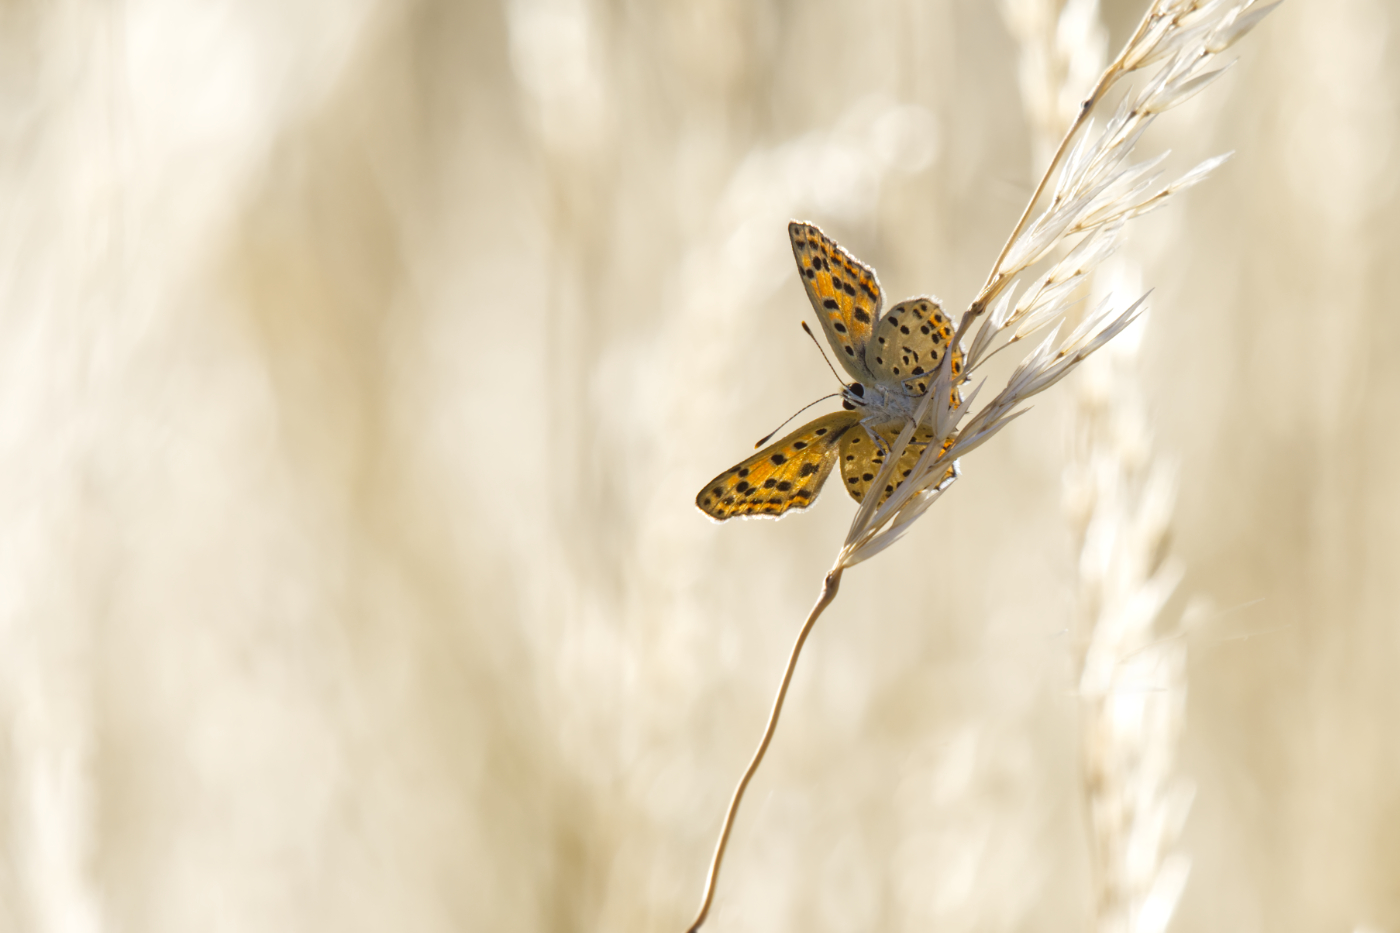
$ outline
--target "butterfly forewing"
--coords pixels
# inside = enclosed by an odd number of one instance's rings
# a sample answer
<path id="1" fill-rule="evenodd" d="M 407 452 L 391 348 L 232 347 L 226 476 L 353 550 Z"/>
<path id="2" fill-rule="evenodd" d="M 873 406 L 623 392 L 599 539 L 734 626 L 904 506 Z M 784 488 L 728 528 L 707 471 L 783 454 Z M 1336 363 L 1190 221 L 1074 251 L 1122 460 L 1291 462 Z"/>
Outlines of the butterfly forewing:
<path id="1" fill-rule="evenodd" d="M 880 313 L 882 298 L 875 272 L 857 260 L 813 225 L 793 221 L 789 226 L 790 240 L 803 283 L 827 338 L 845 369 L 858 381 L 869 382 L 876 378 L 867 359 L 870 340 Z"/>
<path id="2" fill-rule="evenodd" d="M 902 384 L 911 395 L 922 395 L 926 390 L 954 336 L 952 321 L 942 310 L 936 299 L 924 297 L 905 300 L 893 307 L 877 324 L 872 342 L 866 353 L 866 361 L 876 382 Z M 961 372 L 962 353 L 955 353 L 951 369 L 955 375 Z"/>
<path id="3" fill-rule="evenodd" d="M 697 494 L 696 506 L 718 522 L 737 516 L 778 517 L 793 509 L 803 509 L 815 500 L 833 467 L 842 438 L 859 429 L 860 412 L 839 411 L 816 419 L 716 477 Z"/>
<path id="4" fill-rule="evenodd" d="M 874 429 L 883 443 L 877 443 L 866 426 L 859 426 L 843 435 L 838 453 L 841 465 L 843 484 L 853 499 L 863 502 L 903 427 L 902 423 L 892 422 Z M 881 491 L 878 504 L 882 504 L 910 476 L 917 461 L 933 438 L 933 432 L 926 427 L 920 427 L 916 431 L 902 454 L 894 471 Z M 945 451 L 952 442 L 951 437 L 944 446 Z M 953 471 L 950 467 L 945 477 Z"/>

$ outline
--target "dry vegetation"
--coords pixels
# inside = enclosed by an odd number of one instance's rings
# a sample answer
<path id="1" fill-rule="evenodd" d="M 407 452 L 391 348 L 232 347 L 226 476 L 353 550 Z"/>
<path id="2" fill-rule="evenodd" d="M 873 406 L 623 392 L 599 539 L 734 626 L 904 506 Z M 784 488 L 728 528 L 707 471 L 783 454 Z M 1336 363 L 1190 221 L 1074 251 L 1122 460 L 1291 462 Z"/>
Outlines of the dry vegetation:
<path id="1" fill-rule="evenodd" d="M 797 321 L 808 312 L 784 238 L 789 217 L 812 219 L 877 269 L 889 296 L 934 292 L 955 308 L 971 301 L 1029 192 L 1040 142 L 1022 104 L 1019 47 L 995 4 L 976 0 L 329 2 L 13 2 L 1 8 L 0 425 L 4 425 L 0 625 L 0 930 L 681 930 L 690 916 L 723 804 L 766 710 L 776 669 L 853 510 L 834 496 L 780 523 L 709 524 L 690 504 L 696 487 L 830 384 Z M 1196 789 L 1177 847 L 1193 865 L 1172 930 L 1400 931 L 1400 677 L 1400 493 L 1397 243 L 1400 5 L 1390 0 L 1293 0 L 1256 32 L 1230 75 L 1152 130 L 1180 169 L 1227 148 L 1238 153 L 1215 177 L 1132 230 L 1126 251 L 1155 291 L 1133 370 L 1155 454 L 1177 464 L 1170 553 L 1185 571 L 1160 619 L 1183 626 L 1190 705 L 1176 765 Z M 897 547 L 852 570 L 807 649 L 778 738 L 740 819 L 710 930 L 1088 930 L 1095 886 L 1080 751 L 1079 537 L 1062 512 L 1062 478 L 1077 460 L 1075 392 L 1056 392 L 963 463 L 963 476 Z M 1133 28 L 1142 3 L 1103 0 L 1110 50 Z"/>

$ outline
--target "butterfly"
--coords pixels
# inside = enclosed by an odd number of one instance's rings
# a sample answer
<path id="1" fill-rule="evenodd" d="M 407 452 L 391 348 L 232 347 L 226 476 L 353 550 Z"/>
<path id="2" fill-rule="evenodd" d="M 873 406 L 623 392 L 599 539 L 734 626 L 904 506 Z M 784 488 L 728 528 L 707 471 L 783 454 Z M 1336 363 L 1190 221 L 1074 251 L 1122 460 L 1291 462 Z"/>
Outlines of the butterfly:
<path id="1" fill-rule="evenodd" d="M 810 223 L 789 223 L 790 242 L 803 284 L 835 356 L 854 380 L 842 389 L 843 410 L 820 416 L 712 479 L 696 496 L 697 508 L 719 522 L 735 517 L 775 517 L 812 505 L 838 462 L 844 487 L 858 503 L 866 498 L 896 439 L 926 391 L 953 339 L 952 323 L 935 298 L 925 296 L 903 300 L 881 316 L 883 297 L 875 272 Z M 933 431 L 921 425 L 903 452 L 889 481 L 879 493 L 880 504 L 901 485 L 933 437 Z M 962 353 L 954 349 L 951 369 L 955 375 L 961 372 Z"/>

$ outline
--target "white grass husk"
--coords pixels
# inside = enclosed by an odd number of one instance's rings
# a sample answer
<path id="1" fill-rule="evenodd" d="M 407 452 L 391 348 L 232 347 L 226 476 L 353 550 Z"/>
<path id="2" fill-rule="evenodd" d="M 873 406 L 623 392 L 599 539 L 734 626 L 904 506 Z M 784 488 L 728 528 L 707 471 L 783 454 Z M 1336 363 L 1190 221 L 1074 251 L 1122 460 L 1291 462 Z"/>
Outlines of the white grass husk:
<path id="1" fill-rule="evenodd" d="M 951 374 L 948 357 L 918 411 L 915 422 L 933 427 L 936 437 L 903 485 L 878 509 L 869 500 L 858 509 L 834 567 L 852 566 L 892 543 L 884 532 L 903 534 L 912 518 L 928 510 L 930 490 L 943 490 L 950 465 L 992 437 L 1022 412 L 1028 399 L 1054 385 L 1136 319 L 1144 309 L 1145 295 L 1118 307 L 1116 299 L 1104 303 L 1061 340 L 1059 327 L 1019 363 L 1004 389 L 973 415 L 967 402 L 955 406 L 950 399 L 993 354 L 1064 320 L 1091 274 L 1119 247 L 1128 222 L 1161 206 L 1175 194 L 1205 179 L 1228 155 L 1210 158 L 1168 183 L 1161 183 L 1159 170 L 1167 154 L 1135 163 L 1130 159 L 1136 145 L 1156 117 L 1209 86 L 1227 67 L 1218 58 L 1274 7 L 1249 0 L 1155 0 L 1129 42 L 1099 78 L 1062 139 L 1025 212 L 960 323 L 956 339 L 966 355 L 961 373 Z M 888 480 L 916 425 L 912 423 L 900 435 L 875 484 L 877 489 Z M 1030 15 L 1032 0 L 1018 0 L 1013 4 L 1029 22 L 1055 22 L 1045 10 Z M 1096 125 L 1094 112 L 1116 93 L 1122 93 L 1112 117 Z M 1130 75 L 1145 79 L 1139 88 L 1119 89 Z M 1080 23 L 1092 10 L 1079 2 L 1072 11 Z M 1069 4 L 1052 4 L 1047 10 L 1069 11 Z M 1095 35 L 1081 24 L 1079 35 Z M 1048 262 L 1048 267 L 1033 275 L 1036 266 Z"/>
<path id="2" fill-rule="evenodd" d="M 1094 868 L 1094 926 L 1101 933 L 1161 933 L 1173 915 L 1191 869 L 1191 858 L 1173 849 L 1190 806 L 1190 786 L 1174 772 L 1174 759 L 1185 708 L 1185 641 L 1159 637 L 1157 618 L 1181 578 L 1181 567 L 1164 557 L 1173 501 L 1170 472 L 1153 461 L 1137 381 L 1137 342 L 1125 341 L 1095 361 L 1095 371 L 1079 382 L 1076 455 L 1065 476 L 1066 501 L 1079 536 L 1077 668 L 1083 789 Z M 1083 227 L 1124 223 L 1161 205 L 1166 197 L 1201 180 L 1228 156 L 1208 160 L 1156 194 L 1149 195 L 1167 153 L 1122 173 L 1111 185 L 1117 198 L 1091 211 Z M 1171 90 L 1173 105 L 1204 88 L 1225 69 L 1178 80 Z M 1036 109 L 1044 94 L 1024 100 L 1034 136 L 1039 137 L 1044 120 Z M 1081 331 L 1093 331 L 1106 312 L 1109 298 L 1081 324 Z M 1034 57 L 1037 36 L 1018 31 L 1024 57 Z M 1040 324 L 1032 311 L 1011 339 L 1019 339 Z M 1131 261 L 1118 260 L 1119 278 L 1130 277 Z M 1082 145 L 1069 160 L 1078 169 L 1087 152 Z M 1056 0 L 1019 0 L 1049 8 L 1061 6 Z M 1017 311 L 1035 304 L 1032 292 L 1017 304 Z M 1093 233 L 1070 254 L 1085 253 Z M 1037 138 L 1037 150 L 1047 149 L 1052 141 Z"/>
<path id="3" fill-rule="evenodd" d="M 1081 755 L 1094 861 L 1096 928 L 1101 933 L 1159 933 L 1172 917 L 1192 862 L 1175 847 L 1192 799 L 1190 784 L 1176 773 L 1175 758 L 1185 714 L 1187 648 L 1177 625 L 1159 623 L 1161 611 L 1181 580 L 1182 566 L 1166 554 L 1175 484 L 1172 471 L 1152 459 L 1135 377 L 1136 349 L 1127 343 L 1095 361 L 1090 377 L 1080 383 L 1078 454 L 1066 477 L 1066 501 L 1079 535 L 1078 693 L 1081 705 Z"/>

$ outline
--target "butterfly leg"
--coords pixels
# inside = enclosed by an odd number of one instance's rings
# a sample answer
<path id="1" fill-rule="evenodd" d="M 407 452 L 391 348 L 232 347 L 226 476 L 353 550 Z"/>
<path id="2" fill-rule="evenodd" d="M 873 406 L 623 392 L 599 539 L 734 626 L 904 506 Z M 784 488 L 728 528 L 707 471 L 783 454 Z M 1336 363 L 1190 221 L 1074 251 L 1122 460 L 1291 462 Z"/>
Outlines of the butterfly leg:
<path id="1" fill-rule="evenodd" d="M 881 432 L 875 429 L 874 424 L 881 423 L 877 418 L 871 417 L 861 421 L 861 426 L 866 429 L 866 433 L 870 436 L 875 443 L 882 457 L 892 454 L 892 448 Z M 893 432 L 891 437 L 897 437 L 900 430 L 902 430 L 904 425 L 900 424 L 898 429 Z M 911 445 L 913 440 L 911 436 Z"/>
<path id="2" fill-rule="evenodd" d="M 861 420 L 860 425 L 874 442 L 882 457 L 888 455 L 891 451 L 891 449 L 879 431 L 875 430 L 874 425 L 879 422 L 874 417 Z"/>

